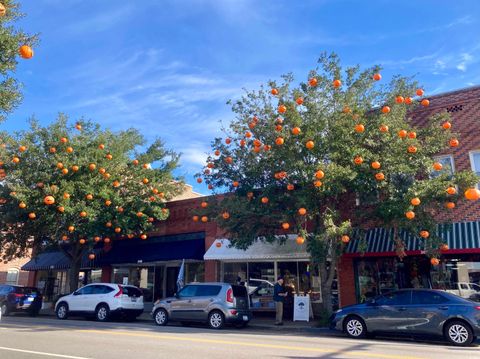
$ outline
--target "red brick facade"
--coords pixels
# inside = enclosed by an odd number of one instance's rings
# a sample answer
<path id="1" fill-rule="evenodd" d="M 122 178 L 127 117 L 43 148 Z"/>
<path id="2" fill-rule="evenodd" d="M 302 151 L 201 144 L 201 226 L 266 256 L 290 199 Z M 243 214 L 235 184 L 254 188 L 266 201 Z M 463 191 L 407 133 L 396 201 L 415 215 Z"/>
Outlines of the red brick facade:
<path id="1" fill-rule="evenodd" d="M 9 282 L 9 284 L 14 284 L 21 285 L 25 286 L 33 284 L 34 273 L 20 270 L 20 268 L 30 260 L 30 257 L 25 257 L 6 262 L 0 262 L 0 284 L 4 284 L 7 283 L 7 277 L 10 270 L 11 273 L 10 278 L 16 277 L 16 282 Z"/>

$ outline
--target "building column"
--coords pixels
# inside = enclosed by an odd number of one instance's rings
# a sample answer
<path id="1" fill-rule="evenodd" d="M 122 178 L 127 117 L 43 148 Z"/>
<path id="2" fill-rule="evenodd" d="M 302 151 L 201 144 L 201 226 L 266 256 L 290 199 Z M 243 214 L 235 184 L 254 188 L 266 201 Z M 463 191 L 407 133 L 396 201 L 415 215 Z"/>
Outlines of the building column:
<path id="1" fill-rule="evenodd" d="M 106 266 L 101 268 L 102 270 L 101 279 L 103 283 L 111 283 L 112 279 L 112 267 L 110 266 Z"/>
<path id="2" fill-rule="evenodd" d="M 348 257 L 342 256 L 338 264 L 337 271 L 339 291 L 339 306 L 342 307 L 353 304 L 356 304 L 355 281 L 354 269 L 353 262 L 353 257 Z"/>

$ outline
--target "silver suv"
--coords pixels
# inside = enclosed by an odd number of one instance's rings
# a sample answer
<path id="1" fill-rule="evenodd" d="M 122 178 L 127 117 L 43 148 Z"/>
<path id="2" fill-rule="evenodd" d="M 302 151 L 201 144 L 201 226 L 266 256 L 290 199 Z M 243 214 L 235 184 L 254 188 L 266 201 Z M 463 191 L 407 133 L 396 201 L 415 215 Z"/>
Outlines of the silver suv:
<path id="1" fill-rule="evenodd" d="M 151 313 L 154 320 L 157 325 L 164 326 L 170 321 L 179 321 L 185 325 L 191 322 L 206 322 L 213 329 L 220 329 L 227 323 L 231 323 L 241 327 L 246 326 L 251 319 L 252 315 L 249 306 L 249 302 L 247 288 L 244 286 L 212 282 L 214 283 L 196 283 L 188 284 L 172 297 L 161 300 L 155 303 Z"/>

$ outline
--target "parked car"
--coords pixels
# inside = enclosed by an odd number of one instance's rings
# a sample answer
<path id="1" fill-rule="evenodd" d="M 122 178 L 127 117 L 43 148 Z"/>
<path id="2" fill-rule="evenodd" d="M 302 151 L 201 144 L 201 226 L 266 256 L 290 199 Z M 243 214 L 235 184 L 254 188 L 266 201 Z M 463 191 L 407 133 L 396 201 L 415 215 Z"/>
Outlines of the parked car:
<path id="1" fill-rule="evenodd" d="M 251 295 L 258 291 L 262 292 L 258 295 L 265 295 L 269 294 L 273 295 L 273 292 L 274 284 L 267 280 L 261 279 L 256 279 L 250 278 L 248 282 L 248 294 Z"/>
<path id="2" fill-rule="evenodd" d="M 85 286 L 68 295 L 61 297 L 57 302 L 55 306 L 55 311 L 58 319 L 67 319 L 69 315 L 81 315 L 90 316 L 94 315 L 97 321 L 107 321 L 114 316 L 120 316 L 128 320 L 133 320 L 143 313 L 144 309 L 143 295 L 140 289 L 133 286 L 108 283 L 93 283 Z"/>
<path id="3" fill-rule="evenodd" d="M 462 282 L 458 282 L 460 283 L 454 283 L 451 289 L 446 289 L 446 292 L 465 298 L 471 299 L 477 295 L 480 294 L 480 287 L 478 284 L 472 283 Z"/>
<path id="4" fill-rule="evenodd" d="M 12 285 L 0 285 L 0 305 L 1 315 L 4 316 L 14 312 L 27 312 L 29 315 L 34 316 L 38 315 L 42 307 L 42 296 L 37 288 Z"/>
<path id="5" fill-rule="evenodd" d="M 379 333 L 389 333 L 413 335 L 428 335 L 441 336 L 453 344 L 463 346 L 471 344 L 480 333 L 480 306 L 476 303 L 444 291 L 423 289 L 408 289 L 391 292 L 375 298 L 369 302 L 348 306 L 338 310 L 332 317 L 331 327 L 345 332 L 349 337 L 359 338 Z"/>
<path id="6" fill-rule="evenodd" d="M 222 329 L 226 323 L 232 323 L 238 326 L 246 326 L 252 317 L 249 307 L 249 301 L 247 289 L 245 286 L 222 283 L 196 283 L 186 285 L 173 297 L 167 298 L 156 302 L 152 310 L 152 317 L 157 325 L 164 326 L 170 321 L 179 321 L 183 324 L 187 324 L 191 322 L 200 322 L 207 323 L 213 329 Z"/>

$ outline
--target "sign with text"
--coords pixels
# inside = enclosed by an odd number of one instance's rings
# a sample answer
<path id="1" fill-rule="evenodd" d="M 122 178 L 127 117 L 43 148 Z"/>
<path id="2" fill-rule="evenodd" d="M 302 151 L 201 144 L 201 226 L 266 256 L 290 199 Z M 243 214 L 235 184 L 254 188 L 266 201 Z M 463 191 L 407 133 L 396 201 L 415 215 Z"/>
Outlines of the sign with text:
<path id="1" fill-rule="evenodd" d="M 307 296 L 303 296 L 295 295 L 294 298 L 294 313 L 293 320 L 296 321 L 309 321 L 310 315 L 310 298 L 307 294 Z"/>

